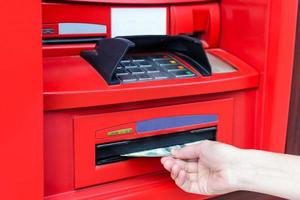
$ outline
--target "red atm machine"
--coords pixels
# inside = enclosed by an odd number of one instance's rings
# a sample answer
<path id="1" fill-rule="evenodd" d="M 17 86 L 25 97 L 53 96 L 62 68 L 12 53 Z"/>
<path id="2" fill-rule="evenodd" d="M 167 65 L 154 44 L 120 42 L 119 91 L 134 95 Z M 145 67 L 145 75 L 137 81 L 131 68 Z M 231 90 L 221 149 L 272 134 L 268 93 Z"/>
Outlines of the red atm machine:
<path id="1" fill-rule="evenodd" d="M 43 175 L 35 178 L 43 178 L 44 200 L 75 199 L 207 199 L 208 197 L 185 193 L 177 188 L 156 158 L 128 158 L 121 155 L 151 149 L 206 140 L 214 140 L 234 145 L 243 148 L 253 148 L 279 152 L 285 152 L 286 136 L 296 27 L 297 1 L 254 0 L 250 1 L 225 0 L 72 0 L 43 1 L 40 6 L 41 10 L 42 47 L 43 95 Z"/>

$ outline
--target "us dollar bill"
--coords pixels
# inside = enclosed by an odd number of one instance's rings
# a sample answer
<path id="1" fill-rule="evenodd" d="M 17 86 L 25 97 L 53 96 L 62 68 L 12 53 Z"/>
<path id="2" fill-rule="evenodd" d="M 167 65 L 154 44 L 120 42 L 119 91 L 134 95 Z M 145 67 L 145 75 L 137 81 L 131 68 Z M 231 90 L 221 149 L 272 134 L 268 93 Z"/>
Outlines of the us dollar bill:
<path id="1" fill-rule="evenodd" d="M 167 147 L 159 148 L 148 150 L 137 152 L 122 155 L 120 156 L 131 157 L 161 157 L 170 156 L 173 149 L 179 149 L 184 147 L 187 146 L 199 143 L 200 142 L 192 142 L 194 143 L 189 143 L 178 145 L 171 146 Z"/>

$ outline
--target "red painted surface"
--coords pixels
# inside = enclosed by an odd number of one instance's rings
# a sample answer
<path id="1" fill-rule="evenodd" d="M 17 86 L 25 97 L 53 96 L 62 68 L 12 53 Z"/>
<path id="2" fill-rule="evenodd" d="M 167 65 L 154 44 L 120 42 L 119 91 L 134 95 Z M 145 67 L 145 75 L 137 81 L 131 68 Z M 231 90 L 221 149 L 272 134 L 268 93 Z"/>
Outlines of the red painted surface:
<path id="1" fill-rule="evenodd" d="M 245 63 L 230 54 L 219 49 L 209 51 L 224 59 L 238 69 L 236 72 L 223 74 L 216 74 L 210 77 L 201 77 L 185 79 L 168 80 L 145 82 L 108 86 L 102 77 L 84 60 L 80 56 L 44 58 L 44 101 L 46 110 L 53 110 L 57 109 L 95 106 L 111 104 L 115 104 L 132 102 L 146 100 L 150 100 L 203 94 L 207 94 L 237 90 L 255 87 L 258 85 L 258 73 Z M 131 95 L 128 95 L 129 91 Z"/>
<path id="2" fill-rule="evenodd" d="M 196 104 L 201 106 L 194 108 L 202 108 L 204 112 L 214 111 L 229 116 L 225 119 L 220 119 L 221 125 L 224 132 L 221 136 L 220 140 L 235 144 L 235 145 L 248 148 L 253 146 L 253 128 L 254 106 L 255 98 L 254 91 L 240 92 L 218 95 L 200 96 L 189 98 L 168 99 L 154 102 L 146 102 L 142 104 L 135 103 L 120 105 L 105 106 L 96 108 L 84 109 L 76 109 L 61 111 L 47 111 L 45 115 L 45 192 L 46 196 L 50 195 L 54 198 L 56 194 L 71 191 L 74 196 L 77 196 L 81 190 L 74 190 L 74 175 L 75 171 L 74 162 L 74 125 L 73 121 L 74 117 L 78 118 L 86 118 L 85 121 L 91 124 L 85 127 L 91 129 L 100 123 L 113 124 L 118 123 L 118 120 L 127 120 L 124 114 L 133 113 L 140 116 L 138 110 L 151 109 L 155 108 L 160 111 L 161 106 L 167 106 L 171 108 L 168 112 L 179 113 L 192 112 L 190 111 L 185 111 L 186 105 L 190 103 L 201 102 Z M 84 143 L 89 142 L 95 145 L 95 134 L 81 128 L 82 133 L 79 137 L 90 136 L 79 140 Z M 102 190 L 102 186 L 108 185 L 109 191 L 119 188 L 119 182 L 115 181 L 114 183 L 102 184 L 96 187 Z M 139 176 L 141 180 L 145 182 L 145 193 L 152 191 L 152 187 L 151 183 L 147 184 L 148 179 L 144 179 L 143 176 Z M 92 176 L 94 172 L 90 170 L 92 169 L 90 164 L 88 168 L 89 175 L 83 180 L 88 181 L 95 180 L 96 176 Z M 211 101 L 215 99 L 227 99 L 232 97 L 234 103 L 232 108 L 231 101 Z M 173 187 L 169 195 L 172 196 L 178 192 L 179 188 Z M 141 173 L 145 170 L 155 170 L 152 168 L 140 169 L 133 170 L 137 173 Z M 121 175 L 122 169 L 115 168 L 112 173 Z M 92 154 L 85 154 L 83 159 L 93 159 Z M 162 115 L 167 112 L 148 112 L 154 115 Z M 102 181 L 110 177 L 104 175 L 111 172 L 102 173 L 103 177 Z M 231 138 L 229 128 L 233 126 L 232 139 Z M 123 163 L 118 166 L 128 167 L 128 163 Z M 164 175 L 159 175 L 159 180 L 164 180 Z M 229 115 L 232 115 L 233 123 L 232 125 Z M 138 166 L 142 166 L 144 162 L 139 162 Z M 98 172 L 98 181 L 101 176 L 100 172 Z M 133 165 L 129 165 L 132 169 L 137 166 Z M 123 112 L 122 116 L 116 115 Z M 88 119 L 93 119 L 93 122 L 89 121 Z M 219 102 L 219 106 L 214 104 Z M 134 118 L 134 114 L 129 116 Z M 145 163 L 150 163 L 147 159 Z M 90 195 L 100 195 L 91 193 Z M 87 162 L 81 162 L 83 165 Z M 160 168 L 157 165 L 155 169 Z M 136 187 L 130 185 L 127 187 Z M 104 116 L 103 120 L 99 119 Z M 128 173 L 132 173 L 129 169 Z M 125 180 L 130 181 L 131 178 Z"/>
<path id="3" fill-rule="evenodd" d="M 53 29 L 53 34 L 43 34 L 43 39 L 58 38 L 99 37 L 111 37 L 111 8 L 129 7 L 138 8 L 145 8 L 145 5 L 124 5 L 114 4 L 110 5 L 96 4 L 77 4 L 55 3 L 43 3 L 43 29 L 49 28 Z M 162 6 L 167 9 L 167 33 L 172 35 L 181 34 L 186 34 L 190 35 L 199 34 L 199 38 L 203 41 L 204 46 L 212 48 L 218 46 L 220 27 L 220 13 L 219 4 L 215 3 L 211 3 L 207 4 L 185 5 L 176 5 L 170 6 L 166 5 Z M 76 23 L 84 23 L 105 25 L 107 28 L 107 34 L 58 34 L 58 23 L 69 23 L 71 22 Z M 44 45 L 44 56 L 54 55 L 53 54 L 58 55 L 57 48 L 63 48 L 59 45 Z M 74 52 L 74 47 L 68 48 L 71 44 L 62 46 L 66 49 L 61 53 L 65 56 L 68 51 Z M 153 4 L 146 7 L 163 7 L 159 4 Z M 56 51 L 49 51 L 54 48 Z M 64 11 L 68 10 L 68 12 Z"/>
<path id="4" fill-rule="evenodd" d="M 134 178 L 119 181 L 116 185 L 112 183 L 105 184 L 100 187 L 92 187 L 87 190 L 85 189 L 74 192 L 63 193 L 59 195 L 48 196 L 44 199 L 49 200 L 74 199 L 91 199 L 96 200 L 111 199 L 115 199 L 116 197 L 120 199 L 134 200 L 141 199 L 161 199 L 162 197 L 165 199 L 180 200 L 184 199 L 195 200 L 203 199 L 203 196 L 197 195 L 189 194 L 179 189 L 171 180 L 170 176 L 165 173 L 153 173 L 155 174 L 148 175 L 141 177 L 132 177 Z"/>
<path id="5" fill-rule="evenodd" d="M 178 189 L 165 173 L 158 172 L 162 168 L 155 159 L 140 159 L 111 164 L 100 168 L 92 164 L 94 153 L 92 148 L 95 143 L 103 141 L 103 136 L 95 129 L 117 125 L 120 121 L 127 123 L 131 119 L 141 119 L 149 115 L 162 116 L 166 114 L 165 109 L 169 108 L 173 115 L 188 112 L 214 112 L 227 117 L 217 123 L 224 127 L 218 134 L 220 140 L 244 148 L 258 148 L 280 152 L 284 151 L 294 45 L 294 39 L 296 24 L 297 1 L 283 1 L 259 0 L 243 2 L 236 0 L 210 1 L 170 1 L 166 0 L 146 1 L 125 1 L 103 0 L 103 4 L 93 3 L 73 3 L 70 8 L 77 10 L 75 14 L 64 13 L 62 7 L 57 10 L 65 20 L 73 18 L 90 21 L 102 20 L 109 25 L 109 15 L 97 13 L 102 7 L 118 6 L 143 6 L 147 4 L 160 7 L 160 2 L 170 9 L 169 30 L 171 34 L 203 32 L 202 38 L 207 44 L 207 50 L 237 68 L 237 72 L 225 74 L 216 74 L 211 77 L 157 81 L 122 85 L 108 86 L 95 70 L 78 55 L 81 50 L 93 48 L 94 44 L 48 45 L 43 46 L 44 60 L 44 101 L 45 173 L 45 193 L 46 199 L 136 199 L 159 199 L 162 195 L 175 199 L 203 199 L 204 197 L 186 194 Z M 55 5 L 43 16 L 44 23 L 50 18 L 59 20 Z M 214 102 L 225 102 L 229 98 L 232 105 L 221 103 L 215 106 Z M 85 15 L 79 15 L 81 8 Z M 192 110 L 191 104 L 196 105 Z"/>
<path id="6" fill-rule="evenodd" d="M 284 152 L 285 146 L 285 138 L 287 126 L 289 101 L 292 75 L 293 56 L 295 40 L 297 7 L 298 1 L 293 0 L 288 2 L 280 1 L 257 0 L 255 1 L 240 3 L 234 0 L 225 0 L 221 2 L 222 20 L 222 31 L 220 47 L 234 54 L 258 70 L 262 75 L 260 78 L 260 86 L 257 92 L 257 97 L 255 134 L 256 142 L 255 147 L 262 149 L 280 152 Z"/>
<path id="7" fill-rule="evenodd" d="M 40 36 L 41 26 L 41 6 L 40 1 L 36 0 L 28 2 L 18 0 L 12 1 L 2 2 L 0 8 L 0 20 L 2 28 L 0 34 L 1 41 L 0 58 L 0 88 L 1 92 L 0 117 L 0 155 L 1 159 L 0 172 L 0 199 L 5 199 L 16 200 L 23 199 L 38 200 L 43 198 L 43 172 L 42 125 L 43 121 L 42 90 L 42 73 L 41 40 Z"/>
<path id="8" fill-rule="evenodd" d="M 141 118 L 153 114 L 160 116 L 167 113 L 162 111 L 168 107 L 173 114 L 196 111 L 201 108 L 201 112 L 219 112 L 219 116 L 226 116 L 218 122 L 223 131 L 218 133 L 219 140 L 245 148 L 256 148 L 280 152 L 284 151 L 293 61 L 298 0 L 286 1 L 256 0 L 251 1 L 227 0 L 220 1 L 210 0 L 136 0 L 71 0 L 58 3 L 43 3 L 43 19 L 41 15 L 41 6 L 39 1 L 24 2 L 17 0 L 3 3 L 0 10 L 1 24 L 5 31 L 1 31 L 0 36 L 5 39 L 1 41 L 0 79 L 2 95 L 0 110 L 1 114 L 0 132 L 1 136 L 0 155 L 2 160 L 0 169 L 1 185 L 0 189 L 1 199 L 42 199 L 44 195 L 48 200 L 63 199 L 159 199 L 163 196 L 174 199 L 203 199 L 204 197 L 185 193 L 178 189 L 166 173 L 162 172 L 157 160 L 142 159 L 115 164 L 115 168 L 107 166 L 102 169 L 91 166 L 92 151 L 86 150 L 80 151 L 74 143 L 74 133 L 78 132 L 75 118 L 79 120 L 88 116 L 96 121 L 87 121 L 92 127 L 83 127 L 90 130 L 94 127 L 98 118 L 104 123 L 112 124 L 131 118 Z M 209 51 L 235 66 L 239 70 L 233 73 L 188 79 L 131 84 L 116 86 L 107 86 L 103 80 L 78 54 L 81 50 L 93 48 L 94 44 L 47 45 L 41 47 L 41 21 L 44 27 L 57 27 L 57 22 L 82 22 L 108 25 L 108 32 L 106 37 L 110 37 L 110 15 L 109 11 L 111 6 L 142 7 L 147 5 L 168 7 L 168 30 L 169 34 L 203 32 L 202 37 Z M 84 130 L 75 136 L 80 135 L 83 148 L 103 139 L 95 139 L 97 132 L 93 136 L 89 130 L 85 138 Z M 43 138 L 42 129 L 42 79 L 44 79 L 44 151 L 42 143 Z M 84 165 L 83 176 L 78 179 L 78 165 Z M 214 102 L 223 102 L 230 99 L 229 107 L 225 102 L 214 106 Z M 44 75 L 42 75 L 42 59 L 41 50 L 43 50 Z M 126 119 L 125 113 L 131 113 L 130 117 Z M 80 157 L 74 156 L 83 152 L 84 156 Z M 153 111 L 142 115 L 145 110 Z M 187 105 L 197 105 L 195 109 Z M 75 189 L 83 186 L 88 186 L 83 189 Z M 88 159 L 81 163 L 80 159 Z M 43 175 L 43 159 L 45 164 Z M 52 35 L 51 38 L 62 36 Z M 117 114 L 124 116 L 119 119 Z"/>
<path id="9" fill-rule="evenodd" d="M 99 144 L 138 138 L 164 134 L 166 134 L 166 131 L 155 131 L 151 133 L 135 134 L 128 136 L 124 135 L 99 139 L 94 138 L 97 130 L 114 126 L 151 119 L 176 116 L 207 114 L 217 114 L 219 121 L 215 124 L 197 125 L 167 130 L 167 133 L 179 132 L 185 130 L 190 130 L 203 127 L 217 126 L 218 129 L 217 140 L 228 143 L 232 143 L 232 116 L 233 110 L 232 99 L 228 100 L 214 101 L 204 103 L 184 104 L 180 105 L 156 108 L 134 110 L 96 115 L 91 115 L 74 117 L 74 121 L 75 177 L 75 187 L 78 188 L 85 187 L 91 185 L 108 182 L 116 180 L 154 172 L 163 169 L 158 159 L 135 159 L 103 165 L 95 167 L 95 144 Z"/>
<path id="10" fill-rule="evenodd" d="M 66 0 L 66 2 L 82 2 L 80 3 L 89 2 L 102 3 L 119 4 L 157 4 L 176 4 L 191 3 L 195 3 L 202 2 L 200 3 L 214 2 L 219 0 L 146 0 L 148 1 L 142 0 L 104 0 Z"/>
<path id="11" fill-rule="evenodd" d="M 266 71 L 266 75 L 262 93 L 263 98 L 262 102 L 263 110 L 262 121 L 264 122 L 261 127 L 260 148 L 267 150 L 284 152 L 286 141 L 285 142 L 288 120 L 288 116 L 290 100 L 290 87 L 291 89 L 294 50 L 295 46 L 296 22 L 298 7 L 298 1 L 293 0 L 288 3 L 284 2 L 272 2 L 269 8 L 270 20 L 269 33 L 271 33 L 268 39 L 268 51 L 266 63 L 267 64 Z M 280 20 L 275 20 L 275 17 L 279 17 Z"/>
<path id="12" fill-rule="evenodd" d="M 207 44 L 209 48 L 214 48 L 218 46 L 220 30 L 220 25 L 221 21 L 220 16 L 220 9 L 218 3 L 212 3 L 208 4 L 186 5 L 175 5 L 170 7 L 171 13 L 171 18 L 170 23 L 171 34 L 185 34 L 192 35 L 199 32 L 200 36 L 199 39 L 203 40 Z"/>
<path id="13" fill-rule="evenodd" d="M 95 46 L 95 44 L 91 44 L 87 43 L 89 44 L 62 44 L 44 45 L 42 49 L 43 51 L 43 56 L 46 57 L 51 57 L 68 56 L 72 56 L 76 55 L 78 56 L 82 50 L 90 50 L 94 48 Z"/>
<path id="14" fill-rule="evenodd" d="M 86 23 L 104 25 L 107 27 L 107 34 L 103 35 L 103 34 L 97 35 L 99 34 L 83 35 L 85 36 L 92 36 L 96 37 L 110 36 L 111 34 L 111 29 L 110 20 L 111 22 L 110 13 L 110 8 L 109 6 L 89 4 L 83 4 L 85 5 L 76 4 L 52 3 L 42 3 L 43 13 L 43 28 L 58 27 L 58 23 L 71 23 L 69 22 L 78 23 Z M 43 38 L 56 38 L 81 37 L 82 35 L 60 35 L 57 33 L 53 34 L 43 35 Z"/>

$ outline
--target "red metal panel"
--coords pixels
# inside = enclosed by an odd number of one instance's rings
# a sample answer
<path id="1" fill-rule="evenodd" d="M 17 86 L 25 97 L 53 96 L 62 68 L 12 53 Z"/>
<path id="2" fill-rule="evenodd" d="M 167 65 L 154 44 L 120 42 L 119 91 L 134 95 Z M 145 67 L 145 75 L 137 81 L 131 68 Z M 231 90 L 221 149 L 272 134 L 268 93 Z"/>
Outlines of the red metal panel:
<path id="1" fill-rule="evenodd" d="M 261 148 L 267 150 L 285 152 L 288 117 L 293 67 L 295 42 L 297 16 L 298 10 L 298 0 L 291 0 L 289 1 L 270 1 L 269 14 L 270 12 L 268 30 L 270 34 L 268 40 L 268 51 L 266 63 L 267 64 L 265 81 L 263 86 L 264 90 L 262 105 L 263 107 L 263 113 L 262 118 L 264 122 L 261 127 L 262 135 L 259 139 L 260 139 Z"/>
<path id="2" fill-rule="evenodd" d="M 159 191 L 166 187 L 170 189 L 162 192 L 175 199 L 180 199 L 189 198 L 190 196 L 184 193 L 181 193 L 169 179 L 165 182 L 163 177 L 160 176 L 156 177 L 158 184 L 161 180 L 162 182 L 153 187 L 150 177 L 139 176 L 135 180 L 133 177 L 126 179 L 122 182 L 117 181 L 113 183 L 103 184 L 82 190 L 74 190 L 74 143 L 73 116 L 96 116 L 100 113 L 104 116 L 107 114 L 113 116 L 118 112 L 131 110 L 133 113 L 135 109 L 152 108 L 162 108 L 162 106 L 179 107 L 188 103 L 202 102 L 203 104 L 208 104 L 215 99 L 225 99 L 232 98 L 234 103 L 233 107 L 232 134 L 233 145 L 234 144 L 240 147 L 249 148 L 253 148 L 254 135 L 253 135 L 255 96 L 255 90 L 250 90 L 232 93 L 213 95 L 197 96 L 182 98 L 143 102 L 142 104 L 134 103 L 130 104 L 114 105 L 102 107 L 87 108 L 57 111 L 47 111 L 45 114 L 45 190 L 46 194 L 49 198 L 68 199 L 78 197 L 86 198 L 92 196 L 96 198 L 115 197 L 116 194 L 121 199 L 132 199 L 143 196 L 144 198 L 158 195 Z M 144 186 L 136 188 L 135 181 L 142 182 Z M 132 188 L 127 190 L 122 190 L 122 185 L 127 183 L 126 188 Z M 108 120 L 107 123 L 114 123 L 116 120 Z M 222 141 L 227 141 L 231 139 L 223 138 Z M 211 106 L 206 108 L 209 109 L 215 109 Z M 142 189 L 146 193 L 139 193 Z M 231 124 L 223 124 L 228 127 Z M 202 199 L 199 195 L 197 199 Z M 230 135 L 223 134 L 225 137 Z M 94 138 L 92 142 L 96 142 Z"/>
<path id="3" fill-rule="evenodd" d="M 78 56 L 66 57 L 50 57 L 44 59 L 44 85 L 45 109 L 49 110 L 80 107 L 133 102 L 145 100 L 148 100 L 204 94 L 209 94 L 255 87 L 258 85 L 258 73 L 252 68 L 245 63 L 228 53 L 218 49 L 210 50 L 210 52 L 220 57 L 236 67 L 238 71 L 232 73 L 222 74 L 216 74 L 210 77 L 205 77 L 157 81 L 145 82 L 108 86 L 102 78 L 88 63 Z M 130 91 L 131 95 L 127 95 Z"/>
<path id="4" fill-rule="evenodd" d="M 201 200 L 205 199 L 202 195 L 198 195 L 187 193 L 177 187 L 171 179 L 168 173 L 157 173 L 146 176 L 140 177 L 135 177 L 117 182 L 109 183 L 104 185 L 93 187 L 86 189 L 74 191 L 69 192 L 58 195 L 47 196 L 44 200 L 59 200 L 82 199 L 104 200 L 113 199 L 119 199 L 134 200 L 147 199 L 151 200 L 155 199 L 159 200 L 163 198 L 167 200 Z"/>
<path id="5" fill-rule="evenodd" d="M 43 28 L 53 28 L 57 31 L 58 23 L 87 23 L 105 25 L 107 28 L 107 34 L 91 34 L 90 36 L 110 36 L 111 32 L 111 18 L 110 7 L 105 5 L 85 4 L 75 4 L 53 3 L 42 3 L 43 17 Z M 42 36 L 45 38 L 68 37 L 79 37 L 82 35 L 70 35 L 68 34 L 64 35 L 60 35 L 57 33 L 55 34 L 51 34 Z M 83 35 L 88 36 L 90 35 Z"/>
<path id="6" fill-rule="evenodd" d="M 263 0 L 246 1 L 242 3 L 238 0 L 211 1 L 170 1 L 166 0 L 146 1 L 133 1 L 103 0 L 104 3 L 115 3 L 119 6 L 132 6 L 124 3 L 139 5 L 165 3 L 176 17 L 170 19 L 170 33 L 179 33 L 183 30 L 203 30 L 205 26 L 205 17 L 197 24 L 190 23 L 190 13 L 183 8 L 191 9 L 195 7 L 200 8 L 207 6 L 204 2 L 210 2 L 209 5 L 214 5 L 214 11 L 221 9 L 221 30 L 218 29 L 218 23 L 214 24 L 214 31 L 210 32 L 213 37 L 214 44 L 219 48 L 207 50 L 238 68 L 238 72 L 196 79 L 149 82 L 115 86 L 108 86 L 92 67 L 78 56 L 81 49 L 93 48 L 93 44 L 79 44 L 44 46 L 44 65 L 45 69 L 44 78 L 45 116 L 45 186 L 47 198 L 52 199 L 92 198 L 97 199 L 121 198 L 126 199 L 143 199 L 159 198 L 164 195 L 174 199 L 202 199 L 203 197 L 185 194 L 175 187 L 165 174 L 133 177 L 107 184 L 103 184 L 81 190 L 75 189 L 74 151 L 78 151 L 74 146 L 74 125 L 72 120 L 75 115 L 114 115 L 117 113 L 132 112 L 136 109 L 181 105 L 188 103 L 202 102 L 210 102 L 217 99 L 232 98 L 234 102 L 232 126 L 232 144 L 244 148 L 259 148 L 282 152 L 284 148 L 286 123 L 287 117 L 294 41 L 297 1 L 279 1 Z M 87 177 L 86 181 L 97 178 L 93 170 Z M 145 162 L 133 164 L 138 171 L 138 166 L 144 166 Z M 118 120 L 116 116 L 106 122 L 113 123 Z M 85 5 L 111 5 L 107 4 L 95 4 L 81 3 Z M 174 25 L 179 23 L 173 20 L 179 20 L 182 27 Z M 212 14 L 214 18 L 219 18 L 219 14 Z M 151 171 L 149 167 L 144 167 L 145 171 Z M 89 141 L 94 145 L 95 138 Z M 183 4 L 169 5 L 169 3 L 179 3 Z M 109 177 L 106 172 L 105 176 L 107 181 Z M 100 132 L 97 136 L 103 139 Z M 115 174 L 123 173 L 122 169 Z M 89 138 L 82 138 L 83 142 Z M 101 0 L 92 0 L 97 3 Z M 190 2 L 202 2 L 193 4 Z"/>
<path id="7" fill-rule="evenodd" d="M 2 1 L 0 8 L 0 17 L 1 27 L 0 36 L 1 40 L 0 53 L 0 88 L 1 92 L 0 117 L 0 155 L 1 159 L 0 172 L 0 198 L 15 200 L 26 199 L 35 200 L 43 198 L 43 161 L 42 157 L 43 153 L 42 144 L 42 80 L 41 29 L 41 4 L 39 0 L 27 1 L 16 0 L 12 1 Z"/>
<path id="8" fill-rule="evenodd" d="M 62 0 L 60 1 L 71 2 L 92 2 L 103 3 L 120 4 L 173 4 L 192 3 L 199 2 L 204 3 L 209 2 L 218 1 L 220 0 Z"/>
<path id="9" fill-rule="evenodd" d="M 258 148 L 280 152 L 284 152 L 285 146 L 285 139 L 287 123 L 292 71 L 293 53 L 295 40 L 297 5 L 297 1 L 277 1 L 261 0 L 249 1 L 241 3 L 237 0 L 224 0 L 221 4 L 222 31 L 221 40 L 221 48 L 226 50 L 234 54 L 254 67 L 261 72 L 260 87 L 257 94 L 256 121 L 255 131 L 256 137 L 256 147 Z"/>
<path id="10" fill-rule="evenodd" d="M 143 174 L 162 170 L 162 166 L 157 159 L 136 159 L 99 166 L 95 166 L 95 144 L 107 143 L 110 142 L 124 140 L 124 137 L 128 139 L 153 136 L 153 135 L 166 134 L 164 131 L 160 131 L 153 133 L 148 133 L 133 135 L 128 137 L 124 136 L 106 137 L 105 139 L 96 139 L 95 136 L 96 130 L 115 126 L 120 124 L 124 124 L 157 118 L 170 117 L 185 115 L 214 114 L 218 115 L 218 121 L 215 125 L 218 127 L 217 134 L 217 140 L 223 142 L 232 144 L 232 123 L 233 103 L 232 99 L 225 99 L 227 100 L 212 101 L 190 104 L 186 104 L 164 107 L 118 112 L 96 115 L 91 115 L 74 117 L 74 130 L 75 178 L 75 188 L 85 187 L 90 185 L 108 182 L 123 178 L 128 178 Z M 177 128 L 173 130 L 168 130 L 169 133 L 198 128 L 205 126 L 205 125 Z M 207 124 L 206 127 L 212 126 L 214 124 Z"/>
<path id="11" fill-rule="evenodd" d="M 111 37 L 111 9 L 120 7 L 124 8 L 128 7 L 133 8 L 147 8 L 147 5 L 130 5 L 108 4 L 107 5 L 101 4 L 88 4 L 84 3 L 80 4 L 76 3 L 71 4 L 65 3 L 42 3 L 43 17 L 43 29 L 53 29 L 53 33 L 49 34 L 43 34 L 44 39 L 52 38 L 89 37 Z M 107 33 L 91 34 L 58 34 L 58 23 L 83 23 L 92 24 L 105 25 L 107 29 Z M 151 5 L 151 8 L 166 8 L 167 14 L 167 22 L 166 31 L 169 35 L 169 6 L 166 5 L 162 6 L 159 4 Z M 64 11 L 68 10 L 68 12 Z"/>
<path id="12" fill-rule="evenodd" d="M 171 17 L 170 24 L 171 34 L 177 35 L 178 34 L 188 34 L 201 33 L 201 37 L 200 37 L 204 44 L 207 44 L 209 48 L 213 48 L 218 47 L 219 38 L 220 30 L 220 9 L 218 3 L 212 3 L 208 4 L 201 4 L 177 5 L 171 6 L 170 12 L 170 19 Z"/>

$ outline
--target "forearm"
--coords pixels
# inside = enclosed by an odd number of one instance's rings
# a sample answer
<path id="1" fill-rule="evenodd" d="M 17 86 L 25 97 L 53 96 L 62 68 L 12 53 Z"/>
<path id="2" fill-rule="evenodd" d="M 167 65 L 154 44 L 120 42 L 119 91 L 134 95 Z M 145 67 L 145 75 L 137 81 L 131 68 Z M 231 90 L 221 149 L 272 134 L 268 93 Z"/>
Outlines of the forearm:
<path id="1" fill-rule="evenodd" d="M 236 178 L 235 187 L 240 190 L 245 190 L 269 194 L 285 198 L 292 199 L 300 199 L 300 157 L 296 156 L 273 153 L 261 151 L 253 150 L 242 150 L 240 154 L 240 161 L 232 172 Z"/>

